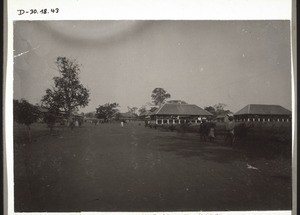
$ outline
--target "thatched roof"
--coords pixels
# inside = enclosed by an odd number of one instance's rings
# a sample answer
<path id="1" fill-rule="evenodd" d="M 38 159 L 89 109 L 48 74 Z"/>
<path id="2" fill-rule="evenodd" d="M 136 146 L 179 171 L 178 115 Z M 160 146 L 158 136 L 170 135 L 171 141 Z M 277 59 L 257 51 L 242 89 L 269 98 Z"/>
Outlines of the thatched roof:
<path id="1" fill-rule="evenodd" d="M 211 116 L 213 115 L 209 112 L 201 108 L 196 105 L 192 104 L 175 104 L 167 103 L 163 105 L 154 112 L 153 115 L 175 115 L 200 116 Z"/>
<path id="2" fill-rule="evenodd" d="M 249 104 L 234 114 L 235 115 L 249 115 L 247 114 L 254 115 L 291 115 L 291 111 L 286 109 L 279 105 L 273 105 L 255 104 Z"/>

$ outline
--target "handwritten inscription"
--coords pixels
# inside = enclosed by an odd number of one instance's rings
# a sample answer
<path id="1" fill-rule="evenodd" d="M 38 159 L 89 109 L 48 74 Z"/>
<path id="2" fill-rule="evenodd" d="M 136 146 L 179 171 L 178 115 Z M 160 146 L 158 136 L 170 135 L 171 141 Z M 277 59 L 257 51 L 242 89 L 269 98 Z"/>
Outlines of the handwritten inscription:
<path id="1" fill-rule="evenodd" d="M 48 9 L 44 8 L 46 9 L 40 9 L 42 10 L 35 9 L 25 10 L 21 9 L 17 10 L 17 14 L 19 15 L 30 14 L 28 15 L 43 14 L 55 14 L 59 13 L 59 8 L 54 8 Z"/>

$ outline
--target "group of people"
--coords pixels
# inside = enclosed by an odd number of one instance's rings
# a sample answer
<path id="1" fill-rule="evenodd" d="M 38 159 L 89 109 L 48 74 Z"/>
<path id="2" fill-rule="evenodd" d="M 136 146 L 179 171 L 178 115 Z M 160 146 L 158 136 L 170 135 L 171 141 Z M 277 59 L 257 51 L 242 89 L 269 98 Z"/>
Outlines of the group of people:
<path id="1" fill-rule="evenodd" d="M 82 120 L 77 119 L 71 116 L 70 116 L 68 120 L 68 124 L 71 128 L 72 130 L 74 127 L 78 127 L 82 125 Z"/>
<path id="2" fill-rule="evenodd" d="M 200 132 L 200 140 L 206 142 L 208 138 L 209 142 L 213 142 L 215 138 L 215 123 L 211 122 L 207 122 L 207 119 L 202 117 L 199 130 Z M 233 116 L 229 115 L 228 117 L 228 121 L 226 123 L 226 132 L 225 141 L 226 143 L 229 139 L 231 145 L 233 145 L 235 138 L 234 130 L 235 126 L 235 124 Z"/>

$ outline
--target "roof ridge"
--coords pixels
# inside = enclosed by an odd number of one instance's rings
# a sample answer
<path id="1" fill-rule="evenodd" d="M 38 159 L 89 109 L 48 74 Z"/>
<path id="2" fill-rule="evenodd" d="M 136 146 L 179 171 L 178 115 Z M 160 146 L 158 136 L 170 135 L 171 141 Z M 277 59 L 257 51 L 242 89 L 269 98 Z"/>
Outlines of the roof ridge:
<path id="1" fill-rule="evenodd" d="M 156 111 L 155 109 L 155 114 L 158 114 L 159 112 L 162 108 L 162 107 L 166 105 L 167 103 L 163 104 L 162 103 L 161 107 L 159 107 Z"/>
<path id="2" fill-rule="evenodd" d="M 265 106 L 278 106 L 283 107 L 281 105 L 277 104 L 249 104 L 247 105 L 252 105 Z"/>
<path id="3" fill-rule="evenodd" d="M 195 105 L 193 104 L 189 104 L 175 103 L 165 103 L 164 105 L 168 104 L 169 105 Z"/>

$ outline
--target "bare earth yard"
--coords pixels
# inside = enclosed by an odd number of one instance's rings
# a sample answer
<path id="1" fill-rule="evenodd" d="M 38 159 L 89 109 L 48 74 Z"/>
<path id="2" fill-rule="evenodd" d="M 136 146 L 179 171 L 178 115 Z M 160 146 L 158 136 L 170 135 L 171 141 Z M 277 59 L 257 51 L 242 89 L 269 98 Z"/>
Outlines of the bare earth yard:
<path id="1" fill-rule="evenodd" d="M 123 128 L 117 123 L 96 125 L 86 124 L 72 131 L 67 128 L 61 128 L 51 135 L 44 124 L 36 124 L 32 126 L 33 141 L 30 145 L 26 143 L 26 130 L 21 126 L 16 124 L 14 134 L 15 212 L 25 212 L 98 211 L 178 211 L 275 210 L 290 210 L 292 189 L 291 182 L 291 157 L 277 156 L 267 156 L 258 148 L 242 147 L 243 142 L 237 142 L 235 146 L 231 147 L 219 136 L 214 143 L 200 142 L 200 136 L 196 133 L 179 134 L 174 132 L 145 128 L 142 123 L 127 123 Z"/>

